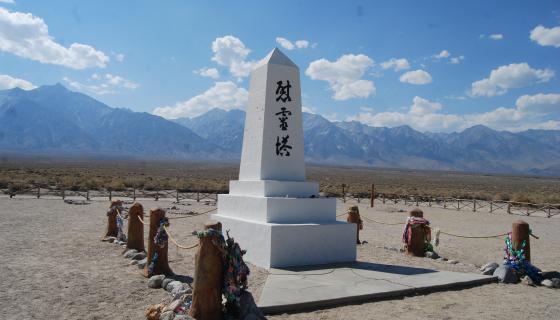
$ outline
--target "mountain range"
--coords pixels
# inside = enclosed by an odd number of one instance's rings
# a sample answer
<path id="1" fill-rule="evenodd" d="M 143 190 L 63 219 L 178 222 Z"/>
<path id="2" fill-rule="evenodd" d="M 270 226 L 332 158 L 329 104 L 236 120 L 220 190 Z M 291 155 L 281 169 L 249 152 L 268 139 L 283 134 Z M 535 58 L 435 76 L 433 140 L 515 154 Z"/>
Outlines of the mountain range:
<path id="1" fill-rule="evenodd" d="M 18 88 L 0 91 L 0 152 L 105 155 L 125 157 L 204 160 L 221 161 L 238 161 L 241 151 L 245 111 L 213 109 L 197 117 L 169 120 L 151 114 L 110 107 L 86 95 L 68 90 L 59 84 L 26 91 Z M 560 130 L 529 130 L 515 133 L 504 131 L 497 131 L 481 125 L 474 126 L 461 132 L 445 133 L 423 133 L 406 126 L 390 128 L 368 126 L 359 122 L 332 122 L 317 114 L 303 113 L 303 121 L 306 159 L 310 162 L 328 164 L 438 170 L 452 170 L 478 172 L 534 174 L 543 175 L 560 175 Z"/>

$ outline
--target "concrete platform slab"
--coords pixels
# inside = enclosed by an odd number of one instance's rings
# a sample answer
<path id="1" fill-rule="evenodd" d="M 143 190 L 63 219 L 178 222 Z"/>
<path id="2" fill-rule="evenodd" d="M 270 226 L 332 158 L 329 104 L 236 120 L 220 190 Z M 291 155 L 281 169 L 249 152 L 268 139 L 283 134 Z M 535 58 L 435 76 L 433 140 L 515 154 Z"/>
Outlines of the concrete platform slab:
<path id="1" fill-rule="evenodd" d="M 355 263 L 284 269 L 271 269 L 258 303 L 259 308 L 265 313 L 278 313 L 332 306 L 348 303 L 354 303 L 399 297 L 414 294 L 445 290 L 496 282 L 496 277 L 411 267 L 360 262 Z"/>

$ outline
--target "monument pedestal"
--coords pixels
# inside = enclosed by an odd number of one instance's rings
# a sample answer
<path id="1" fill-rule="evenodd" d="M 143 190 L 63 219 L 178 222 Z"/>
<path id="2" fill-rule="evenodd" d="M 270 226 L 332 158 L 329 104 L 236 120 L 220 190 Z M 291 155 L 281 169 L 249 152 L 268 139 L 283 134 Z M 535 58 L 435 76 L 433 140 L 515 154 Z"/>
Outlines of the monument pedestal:
<path id="1" fill-rule="evenodd" d="M 212 217 L 221 222 L 224 230 L 231 230 L 231 235 L 247 252 L 244 257 L 248 261 L 263 268 L 312 265 L 354 261 L 356 257 L 356 225 L 336 221 L 336 199 L 318 198 L 319 184 L 305 181 L 305 170 L 300 81 L 298 67 L 276 48 L 252 71 L 243 142 L 239 181 L 230 181 L 230 194 L 218 196 L 218 212 Z"/>

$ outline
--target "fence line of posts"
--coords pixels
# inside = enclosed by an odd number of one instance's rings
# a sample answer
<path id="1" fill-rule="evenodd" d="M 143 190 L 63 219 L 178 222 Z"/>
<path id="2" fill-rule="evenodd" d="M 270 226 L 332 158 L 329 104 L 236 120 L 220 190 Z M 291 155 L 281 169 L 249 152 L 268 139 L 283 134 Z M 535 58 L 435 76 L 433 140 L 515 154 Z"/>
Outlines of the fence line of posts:
<path id="1" fill-rule="evenodd" d="M 419 195 L 395 194 L 377 192 L 374 183 L 367 192 L 350 192 L 350 186 L 342 183 L 340 193 L 325 194 L 339 199 L 344 203 L 351 201 L 359 203 L 364 199 L 369 200 L 370 207 L 375 207 L 375 202 L 385 204 L 449 209 L 458 211 L 487 212 L 491 213 L 498 212 L 505 212 L 512 214 L 530 216 L 536 214 L 544 215 L 549 218 L 556 215 L 560 215 L 560 204 L 519 202 L 514 201 L 470 199 L 447 197 L 439 197 Z M 171 199 L 176 202 L 187 201 L 201 201 L 218 202 L 218 193 L 226 193 L 228 190 L 144 190 L 135 188 L 117 191 L 108 189 L 98 190 L 74 190 L 62 189 L 55 187 L 33 186 L 22 190 L 0 190 L 0 192 L 12 198 L 18 195 L 30 195 L 39 198 L 47 196 L 60 198 L 75 197 L 82 198 L 88 201 L 93 199 L 106 198 L 110 200 L 114 198 L 129 198 L 134 200 L 138 198 L 159 200 L 164 199 Z"/>

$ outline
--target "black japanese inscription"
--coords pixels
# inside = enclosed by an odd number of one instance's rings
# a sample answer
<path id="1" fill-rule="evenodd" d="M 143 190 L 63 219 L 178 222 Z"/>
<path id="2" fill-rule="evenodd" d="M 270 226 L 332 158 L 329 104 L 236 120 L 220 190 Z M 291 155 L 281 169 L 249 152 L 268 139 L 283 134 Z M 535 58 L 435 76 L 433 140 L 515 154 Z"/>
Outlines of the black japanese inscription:
<path id="1" fill-rule="evenodd" d="M 292 113 L 284 107 L 282 107 L 280 112 L 279 112 L 274 115 L 281 116 L 278 118 L 280 121 L 280 125 L 278 126 L 282 129 L 280 130 L 286 131 L 288 127 L 288 124 L 286 120 L 288 119 L 288 115 L 289 117 Z"/>
<path id="2" fill-rule="evenodd" d="M 276 96 L 276 101 L 282 100 L 282 102 L 291 101 L 293 101 L 292 100 L 290 96 L 290 90 L 291 86 L 289 80 L 286 80 L 287 84 L 283 87 L 283 81 L 278 81 L 277 83 L 278 87 L 277 87 L 276 92 L 277 98 Z"/>
<path id="3" fill-rule="evenodd" d="M 289 135 L 284 136 L 286 137 L 282 137 L 281 142 L 279 136 L 277 137 L 276 148 L 276 154 L 282 156 L 290 156 L 290 154 L 289 150 L 293 149 L 291 148 L 293 147 L 287 144 L 288 143 Z"/>

